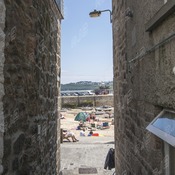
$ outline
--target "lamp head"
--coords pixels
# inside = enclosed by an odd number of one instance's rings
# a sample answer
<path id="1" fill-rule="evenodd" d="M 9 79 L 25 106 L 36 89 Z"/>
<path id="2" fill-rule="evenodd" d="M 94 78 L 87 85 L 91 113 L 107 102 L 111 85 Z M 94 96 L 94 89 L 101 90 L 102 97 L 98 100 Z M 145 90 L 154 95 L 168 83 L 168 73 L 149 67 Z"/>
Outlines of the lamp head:
<path id="1" fill-rule="evenodd" d="M 92 17 L 99 17 L 101 15 L 101 11 L 94 10 L 94 11 L 89 13 L 89 16 Z"/>

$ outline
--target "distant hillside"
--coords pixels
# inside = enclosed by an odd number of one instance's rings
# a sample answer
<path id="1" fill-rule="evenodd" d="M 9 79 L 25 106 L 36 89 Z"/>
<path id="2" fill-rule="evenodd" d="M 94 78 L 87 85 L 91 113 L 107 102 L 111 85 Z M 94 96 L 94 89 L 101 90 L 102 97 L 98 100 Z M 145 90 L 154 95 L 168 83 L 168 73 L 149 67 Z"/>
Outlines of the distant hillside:
<path id="1" fill-rule="evenodd" d="M 61 91 L 72 90 L 93 90 L 97 89 L 101 86 L 109 86 L 110 88 L 111 90 L 113 86 L 112 84 L 114 83 L 112 81 L 108 82 L 104 82 L 103 83 L 101 82 L 82 81 L 79 81 L 81 82 L 71 83 L 65 84 L 61 84 Z"/>

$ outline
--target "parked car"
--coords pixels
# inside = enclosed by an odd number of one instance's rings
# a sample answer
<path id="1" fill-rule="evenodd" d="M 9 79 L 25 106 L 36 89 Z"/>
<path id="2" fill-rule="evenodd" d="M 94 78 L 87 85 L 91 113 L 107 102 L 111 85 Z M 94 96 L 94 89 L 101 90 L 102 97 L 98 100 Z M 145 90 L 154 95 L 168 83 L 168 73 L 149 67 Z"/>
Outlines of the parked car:
<path id="1" fill-rule="evenodd" d="M 111 111 L 113 108 L 110 106 L 105 105 L 103 106 L 101 106 L 94 109 L 97 111 Z"/>

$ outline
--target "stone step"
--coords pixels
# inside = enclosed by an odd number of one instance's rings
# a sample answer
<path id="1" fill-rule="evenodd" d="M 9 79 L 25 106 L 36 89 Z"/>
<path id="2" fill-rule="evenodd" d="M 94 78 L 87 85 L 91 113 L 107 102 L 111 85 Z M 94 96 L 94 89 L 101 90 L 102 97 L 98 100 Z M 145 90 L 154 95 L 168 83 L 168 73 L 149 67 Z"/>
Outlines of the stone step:
<path id="1" fill-rule="evenodd" d="M 114 172 L 116 170 L 106 170 L 101 168 L 87 167 L 82 167 L 80 168 L 76 168 L 67 170 L 67 169 L 62 170 L 60 173 L 60 175 L 115 175 Z"/>

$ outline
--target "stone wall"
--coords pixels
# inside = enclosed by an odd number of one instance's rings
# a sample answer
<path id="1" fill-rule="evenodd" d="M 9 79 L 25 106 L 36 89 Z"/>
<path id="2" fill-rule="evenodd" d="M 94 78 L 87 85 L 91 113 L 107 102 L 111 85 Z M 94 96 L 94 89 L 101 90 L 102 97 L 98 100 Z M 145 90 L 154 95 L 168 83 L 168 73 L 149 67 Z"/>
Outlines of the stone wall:
<path id="1" fill-rule="evenodd" d="M 4 66 L 4 54 L 5 38 L 4 30 L 5 24 L 5 7 L 4 0 L 0 0 L 0 174 L 2 174 L 3 170 L 2 161 L 4 149 L 3 147 L 4 145 L 3 134 L 4 136 L 4 119 L 3 106 L 2 99 L 4 95 L 4 76 L 3 72 Z"/>
<path id="2" fill-rule="evenodd" d="M 58 100 L 58 96 L 60 89 L 60 35 L 61 15 L 57 8 L 54 0 L 38 0 L 34 1 L 30 0 L 5 0 L 6 12 L 6 23 L 4 31 L 6 36 L 5 41 L 5 58 L 3 74 L 4 72 L 4 86 L 5 94 L 0 104 L 3 102 L 5 130 L 4 137 L 4 151 L 3 162 L 2 162 L 4 169 L 3 175 L 10 175 L 14 174 L 27 175 L 33 175 L 46 174 L 51 175 L 58 174 L 59 170 L 59 143 L 60 145 L 59 136 L 59 127 L 58 118 L 59 114 L 58 107 L 60 103 Z"/>
<path id="3" fill-rule="evenodd" d="M 175 55 L 175 40 L 172 38 L 163 43 L 163 40 L 175 32 L 175 19 L 174 14 L 169 16 L 157 27 L 151 32 L 145 32 L 145 24 L 151 19 L 164 4 L 164 0 L 156 0 L 152 1 L 146 0 L 135 1 L 131 0 L 113 0 L 113 20 L 114 68 L 114 100 L 115 122 L 115 147 L 116 153 L 115 157 L 116 163 L 116 175 L 150 175 L 157 174 L 161 175 L 165 174 L 165 162 L 164 145 L 163 141 L 146 130 L 146 127 L 165 107 L 175 111 L 175 94 L 174 90 L 175 84 L 174 75 L 172 70 L 175 65 L 175 59 L 173 58 Z M 126 15 L 130 10 L 133 14 L 132 18 Z"/>
<path id="4" fill-rule="evenodd" d="M 88 102 L 94 106 L 102 106 L 106 105 L 113 106 L 113 95 L 97 95 L 93 96 L 72 96 L 68 97 L 68 96 L 63 97 L 62 95 L 61 100 L 61 106 L 63 106 L 67 104 L 74 104 L 75 106 L 79 106 L 83 104 L 84 103 L 88 103 Z"/>

